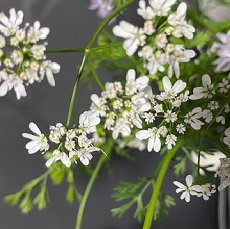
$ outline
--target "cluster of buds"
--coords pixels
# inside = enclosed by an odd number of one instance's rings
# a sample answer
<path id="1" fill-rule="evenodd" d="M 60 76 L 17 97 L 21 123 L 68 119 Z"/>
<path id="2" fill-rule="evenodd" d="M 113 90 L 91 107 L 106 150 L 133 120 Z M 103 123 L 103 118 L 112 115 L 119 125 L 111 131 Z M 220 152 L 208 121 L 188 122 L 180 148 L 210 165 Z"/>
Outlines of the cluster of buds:
<path id="1" fill-rule="evenodd" d="M 68 167 L 70 167 L 73 160 L 76 164 L 78 158 L 82 164 L 87 165 L 92 158 L 93 157 L 91 153 L 95 151 L 99 151 L 101 150 L 93 145 L 94 139 L 89 136 L 96 131 L 96 125 L 100 124 L 100 119 L 97 112 L 91 111 L 86 111 L 80 115 L 79 120 L 79 124 L 77 128 L 67 128 L 60 123 L 58 123 L 54 126 L 50 126 L 50 132 L 48 136 L 43 135 L 40 130 L 35 123 L 29 123 L 29 128 L 34 134 L 23 133 L 22 136 L 31 140 L 30 142 L 26 144 L 26 148 L 28 149 L 28 153 L 31 154 L 41 151 L 43 154 L 49 150 L 51 144 L 55 144 L 57 145 L 55 150 L 53 150 L 53 156 L 46 162 L 46 166 L 49 167 L 55 162 L 60 160 L 64 164 Z"/>
<path id="2" fill-rule="evenodd" d="M 23 11 L 16 11 L 13 7 L 9 12 L 9 18 L 4 13 L 0 13 L 0 61 L 1 65 L 0 76 L 0 96 L 4 96 L 9 90 L 14 89 L 18 100 L 19 99 L 26 96 L 25 86 L 32 84 L 36 81 L 41 82 L 46 74 L 46 76 L 48 81 L 51 86 L 55 86 L 55 82 L 53 74 L 60 72 L 60 65 L 55 62 L 46 59 L 45 51 L 46 51 L 47 42 L 37 44 L 40 41 L 46 39 L 49 33 L 49 28 L 45 27 L 40 28 L 40 22 L 38 21 L 34 22 L 31 26 L 27 22 L 23 28 L 18 27 L 23 23 Z"/>
<path id="3" fill-rule="evenodd" d="M 221 182 L 219 186 L 218 185 L 218 190 L 222 190 L 230 185 L 230 158 L 220 158 L 220 164 L 217 170 L 216 169 L 216 173 L 215 175 L 219 177 Z"/>

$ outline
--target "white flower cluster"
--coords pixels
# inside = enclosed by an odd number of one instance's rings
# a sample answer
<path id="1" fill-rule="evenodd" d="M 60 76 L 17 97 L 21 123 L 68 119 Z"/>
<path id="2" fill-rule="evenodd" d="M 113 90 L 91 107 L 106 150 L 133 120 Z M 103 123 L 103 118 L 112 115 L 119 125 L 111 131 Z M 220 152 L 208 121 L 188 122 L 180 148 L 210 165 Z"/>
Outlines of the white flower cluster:
<path id="1" fill-rule="evenodd" d="M 216 173 L 215 175 L 219 177 L 221 182 L 219 186 L 218 185 L 218 190 L 223 190 L 225 188 L 230 186 L 230 158 L 220 158 L 220 164 L 217 170 L 216 169 Z"/>
<path id="2" fill-rule="evenodd" d="M 47 152 L 49 148 L 52 143 L 58 144 L 58 146 L 53 152 L 53 156 L 46 162 L 46 166 L 48 167 L 55 162 L 59 160 L 68 167 L 72 166 L 71 165 L 71 157 L 76 164 L 78 158 L 82 164 L 87 165 L 92 158 L 93 157 L 91 153 L 95 151 L 99 151 L 101 150 L 93 145 L 94 139 L 88 136 L 96 131 L 96 125 L 100 124 L 100 119 L 97 112 L 91 111 L 86 111 L 80 115 L 79 120 L 79 124 L 78 128 L 74 128 L 68 129 L 60 123 L 58 123 L 54 126 L 50 126 L 50 133 L 48 137 L 41 133 L 40 129 L 38 128 L 36 124 L 32 123 L 29 124 L 29 128 L 34 134 L 23 133 L 22 136 L 31 140 L 30 142 L 26 144 L 26 149 L 28 149 L 28 153 L 31 154 L 41 151 L 43 153 Z M 68 153 L 64 152 L 68 150 Z"/>
<path id="3" fill-rule="evenodd" d="M 152 151 L 159 152 L 161 148 L 161 139 L 165 139 L 165 143 L 168 149 L 172 149 L 172 147 L 176 145 L 177 137 L 174 133 L 184 134 L 186 130 L 185 126 L 179 122 L 178 123 L 179 119 L 178 115 L 180 111 L 180 107 L 183 102 L 187 102 L 189 98 L 188 95 L 188 91 L 183 92 L 187 84 L 181 80 L 177 80 L 174 85 L 172 85 L 169 78 L 166 76 L 162 79 L 164 90 L 160 95 L 153 95 L 150 97 L 151 107 L 148 112 L 144 112 L 142 116 L 146 125 L 144 130 L 140 130 L 136 133 L 136 137 L 141 140 L 148 139 L 148 145 L 147 147 L 148 151 Z"/>
<path id="4" fill-rule="evenodd" d="M 142 125 L 142 121 L 140 117 L 144 112 L 149 110 L 151 106 L 148 100 L 148 96 L 144 90 L 150 89 L 148 85 L 149 80 L 147 76 L 142 76 L 136 79 L 136 74 L 134 70 L 130 69 L 126 75 L 126 83 L 124 88 L 120 82 L 107 82 L 105 85 L 106 90 L 101 93 L 101 97 L 99 97 L 95 94 L 91 95 L 92 104 L 90 109 L 99 113 L 101 117 L 105 117 L 105 129 L 112 131 L 112 135 L 113 139 L 117 139 L 120 133 L 124 137 L 129 136 L 131 132 L 131 129 L 135 126 L 141 129 Z"/>
<path id="5" fill-rule="evenodd" d="M 203 197 L 204 200 L 208 200 L 211 195 L 211 194 L 216 192 L 215 187 L 215 185 L 212 185 L 208 183 L 207 184 L 199 185 L 193 185 L 193 178 L 191 175 L 187 175 L 185 181 L 186 179 L 186 185 L 183 184 L 177 181 L 172 182 L 178 187 L 176 190 L 177 194 L 178 193 L 182 192 L 180 199 L 185 199 L 186 203 L 190 201 L 190 195 L 196 196 L 199 197 Z"/>
<path id="6" fill-rule="evenodd" d="M 170 80 L 166 75 L 163 79 L 163 83 L 164 91 L 158 95 L 154 95 L 150 86 L 148 86 L 148 77 L 142 76 L 136 79 L 135 71 L 132 69 L 127 72 L 125 86 L 123 87 L 120 82 L 107 82 L 105 85 L 106 90 L 101 93 L 101 98 L 94 94 L 91 97 L 92 101 L 91 110 L 99 112 L 100 116 L 105 118 L 105 122 L 104 126 L 106 130 L 112 131 L 112 135 L 113 139 L 117 139 L 120 133 L 123 139 L 133 134 L 136 136 L 130 140 L 137 148 L 144 149 L 142 140 L 148 139 L 148 143 L 147 147 L 148 151 L 152 151 L 159 152 L 161 148 L 161 139 L 164 139 L 168 149 L 170 149 L 176 144 L 177 138 L 174 133 L 184 134 L 186 130 L 185 126 L 180 121 L 178 115 L 180 111 L 180 107 L 182 103 L 187 102 L 189 98 L 188 91 L 183 92 L 187 84 L 181 80 L 177 80 L 173 86 Z M 120 144 L 122 148 L 124 143 L 123 141 Z M 127 147 L 129 143 L 126 142 Z"/>
<path id="7" fill-rule="evenodd" d="M 192 100 L 198 100 L 205 99 L 206 102 L 202 104 L 203 110 L 199 107 L 195 107 L 192 111 L 187 114 L 185 122 L 191 125 L 194 129 L 198 130 L 206 123 L 216 122 L 223 127 L 225 126 L 227 116 L 230 111 L 230 106 L 227 98 L 228 98 L 230 91 L 230 85 L 228 79 L 222 79 L 222 81 L 216 85 L 213 84 L 209 75 L 206 74 L 202 76 L 202 86 L 193 88 L 193 94 L 188 97 Z M 223 142 L 230 147 L 230 127 L 225 129 L 225 133 L 226 137 L 223 138 Z"/>
<path id="8" fill-rule="evenodd" d="M 140 0 L 137 12 L 145 21 L 143 28 L 139 28 L 125 21 L 121 21 L 119 25 L 116 25 L 113 29 L 113 33 L 117 36 L 125 39 L 123 46 L 127 55 L 131 56 L 137 51 L 138 47 L 142 47 L 140 51 L 138 51 L 138 56 L 144 59 L 145 66 L 152 75 L 156 74 L 158 71 L 163 72 L 165 71 L 165 65 L 168 65 L 168 76 L 171 77 L 174 71 L 177 78 L 180 76 L 179 62 L 187 62 L 196 55 L 193 50 L 186 50 L 183 45 L 172 43 L 170 38 L 174 37 L 178 38 L 185 37 L 192 40 L 195 28 L 187 23 L 186 18 L 187 5 L 183 2 L 178 5 L 176 12 L 171 12 L 171 6 L 175 4 L 176 0 L 148 0 L 149 5 L 147 7 L 145 0 Z"/>
<path id="9" fill-rule="evenodd" d="M 47 43 L 38 44 L 38 42 L 45 39 L 49 33 L 49 28 L 45 27 L 40 28 L 40 22 L 38 21 L 34 22 L 31 26 L 27 23 L 23 28 L 18 27 L 22 24 L 24 14 L 22 11 L 16 11 L 13 7 L 9 12 L 9 18 L 4 13 L 0 13 L 0 65 L 2 68 L 0 71 L 0 96 L 4 96 L 10 90 L 14 89 L 18 100 L 19 99 L 26 96 L 25 86 L 32 84 L 36 81 L 41 82 L 46 74 L 46 76 L 48 81 L 51 86 L 55 86 L 55 82 L 53 74 L 60 72 L 60 65 L 55 62 L 51 62 L 50 60 L 46 60 L 45 52 Z"/>
<path id="10" fill-rule="evenodd" d="M 217 38 L 221 41 L 220 42 L 216 42 L 213 44 L 212 51 L 216 52 L 216 53 L 218 57 L 214 62 L 213 60 L 213 65 L 217 65 L 215 71 L 218 72 L 229 72 L 228 78 L 229 76 L 230 78 L 230 55 L 229 57 L 230 49 L 230 31 L 228 31 L 227 34 L 217 34 Z"/>

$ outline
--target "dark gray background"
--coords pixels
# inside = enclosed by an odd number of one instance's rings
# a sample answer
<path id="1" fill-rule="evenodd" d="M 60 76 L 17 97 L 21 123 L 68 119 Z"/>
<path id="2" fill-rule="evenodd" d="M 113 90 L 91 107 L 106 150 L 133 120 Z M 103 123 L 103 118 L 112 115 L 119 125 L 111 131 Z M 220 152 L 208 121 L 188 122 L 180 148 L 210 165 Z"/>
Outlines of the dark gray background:
<path id="1" fill-rule="evenodd" d="M 28 215 L 23 215 L 17 207 L 12 208 L 3 203 L 3 197 L 8 194 L 16 192 L 28 181 L 42 174 L 46 170 L 42 156 L 38 153 L 34 155 L 28 155 L 25 146 L 27 140 L 22 138 L 21 133 L 28 132 L 28 124 L 32 121 L 38 124 L 41 130 L 47 133 L 49 125 L 59 122 L 65 123 L 71 94 L 81 54 L 49 54 L 47 58 L 62 64 L 61 73 L 55 76 L 56 80 L 56 87 L 49 86 L 46 80 L 39 84 L 35 84 L 27 88 L 28 96 L 17 101 L 14 91 L 9 92 L 6 96 L 0 99 L 0 121 L 1 125 L 0 132 L 0 152 L 0 229 L 74 229 L 76 213 L 78 206 L 76 202 L 70 205 L 65 201 L 66 185 L 56 186 L 50 185 L 49 192 L 52 202 L 43 212 L 35 209 Z M 25 14 L 25 22 L 39 20 L 43 26 L 48 26 L 51 32 L 48 38 L 48 49 L 83 48 L 100 22 L 95 13 L 87 9 L 88 3 L 84 0 L 70 0 L 66 1 L 60 0 L 1 0 L 1 6 L 0 10 L 8 14 L 9 9 L 13 7 L 23 10 Z M 99 175 L 88 202 L 83 220 L 83 229 L 138 229 L 142 226 L 132 219 L 133 209 L 119 220 L 110 216 L 110 209 L 119 206 L 111 198 L 113 188 L 121 180 L 127 180 L 134 181 L 139 177 L 151 175 L 159 159 L 155 153 L 133 152 L 137 159 L 136 162 L 128 162 L 120 157 L 114 156 L 112 162 L 113 173 L 111 177 L 105 168 Z M 168 174 L 162 189 L 176 198 L 177 206 L 171 208 L 169 216 L 165 216 L 163 221 L 159 223 L 153 223 L 153 228 L 166 229 L 170 228 L 185 229 L 217 229 L 217 203 L 215 195 L 209 203 L 194 197 L 190 203 L 179 200 L 179 195 L 176 195 L 172 177 Z M 78 92 L 75 109 L 79 112 L 89 109 L 90 100 L 85 85 L 81 85 Z M 77 186 L 82 191 L 85 186 L 88 178 L 77 174 Z M 94 86 L 94 92 L 99 91 L 98 86 Z M 134 17 L 130 11 L 127 17 Z M 109 76 L 102 75 L 104 79 Z"/>

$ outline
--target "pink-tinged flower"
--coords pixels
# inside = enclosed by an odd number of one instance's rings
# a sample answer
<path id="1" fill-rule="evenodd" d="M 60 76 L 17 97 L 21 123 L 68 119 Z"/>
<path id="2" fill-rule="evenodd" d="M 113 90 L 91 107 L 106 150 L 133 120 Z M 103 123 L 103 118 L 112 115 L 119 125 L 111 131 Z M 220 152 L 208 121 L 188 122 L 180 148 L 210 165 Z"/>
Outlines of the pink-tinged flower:
<path id="1" fill-rule="evenodd" d="M 31 140 L 30 142 L 26 144 L 26 149 L 27 149 L 29 154 L 32 154 L 38 152 L 39 150 L 43 152 L 46 152 L 49 148 L 49 147 L 48 141 L 44 134 L 42 134 L 40 130 L 36 124 L 32 122 L 29 124 L 29 128 L 34 134 L 23 133 L 22 136 Z"/>
<path id="2" fill-rule="evenodd" d="M 193 177 L 191 175 L 187 175 L 185 181 L 186 179 L 186 185 L 183 184 L 177 181 L 174 181 L 173 184 L 177 186 L 176 193 L 178 193 L 182 192 L 181 196 L 181 200 L 185 199 L 186 202 L 189 202 L 190 200 L 190 195 L 194 195 L 199 197 L 201 196 L 202 188 L 200 185 L 192 185 L 193 181 Z"/>
<path id="3" fill-rule="evenodd" d="M 228 31 L 227 34 L 217 34 L 217 38 L 219 39 L 221 43 L 217 42 L 214 43 L 212 49 L 214 51 L 216 51 L 218 58 L 212 62 L 213 65 L 217 65 L 215 71 L 216 72 L 225 72 L 230 71 L 230 55 L 229 57 L 230 49 L 230 31 Z M 230 75 L 229 73 L 228 78 Z"/>
<path id="4" fill-rule="evenodd" d="M 106 18 L 111 12 L 113 8 L 112 4 L 113 2 L 113 0 L 91 0 L 91 2 L 89 8 L 91 10 L 97 10 L 97 16 L 101 18 Z"/>

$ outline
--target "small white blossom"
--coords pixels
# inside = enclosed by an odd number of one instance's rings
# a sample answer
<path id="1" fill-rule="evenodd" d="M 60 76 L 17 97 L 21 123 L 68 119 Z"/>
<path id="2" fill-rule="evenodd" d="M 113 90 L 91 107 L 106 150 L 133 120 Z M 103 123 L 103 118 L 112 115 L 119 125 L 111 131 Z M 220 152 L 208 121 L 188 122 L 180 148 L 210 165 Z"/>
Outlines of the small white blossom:
<path id="1" fill-rule="evenodd" d="M 15 34 L 15 33 L 19 27 L 23 20 L 23 16 L 24 16 L 22 11 L 21 10 L 17 12 L 16 11 L 13 7 L 9 12 L 9 19 L 4 13 L 0 13 L 0 30 L 5 36 L 9 36 Z"/>
<path id="2" fill-rule="evenodd" d="M 225 188 L 230 186 L 230 158 L 227 158 L 223 157 L 225 158 L 220 158 L 220 164 L 216 171 L 216 174 L 214 175 L 218 175 L 219 179 L 220 177 L 221 183 L 218 187 L 218 189 L 219 191 L 224 189 Z"/>
<path id="3" fill-rule="evenodd" d="M 117 139 L 117 138 L 119 134 L 120 133 L 121 133 L 123 137 L 129 136 L 131 132 L 131 123 L 125 118 L 121 118 L 117 120 L 115 125 L 113 129 L 112 135 L 113 139 Z"/>
<path id="4" fill-rule="evenodd" d="M 169 15 L 168 20 L 168 22 L 172 27 L 173 25 L 174 29 L 172 33 L 173 36 L 178 37 L 182 37 L 183 35 L 189 39 L 192 39 L 193 37 L 193 33 L 195 32 L 195 28 L 187 23 L 185 19 L 186 16 L 187 6 L 185 2 L 183 2 L 179 4 L 179 5 L 176 12 L 173 14 Z"/>
<path id="5" fill-rule="evenodd" d="M 191 125 L 192 128 L 196 130 L 199 130 L 204 123 L 203 122 L 199 120 L 202 116 L 203 118 L 203 113 L 201 108 L 199 107 L 195 107 L 192 111 L 185 115 L 185 120 L 184 120 L 187 124 Z"/>
<path id="6" fill-rule="evenodd" d="M 176 127 L 177 132 L 181 134 L 184 134 L 186 130 L 186 127 L 182 124 L 178 124 Z"/>
<path id="7" fill-rule="evenodd" d="M 46 163 L 45 163 L 47 167 L 49 167 L 55 162 L 61 160 L 61 161 L 65 166 L 69 168 L 71 165 L 71 161 L 66 153 L 61 151 L 57 149 L 53 151 L 53 157 L 52 157 L 49 159 L 48 159 Z"/>
<path id="8" fill-rule="evenodd" d="M 187 175 L 185 179 L 186 181 L 186 185 L 183 184 L 177 181 L 174 181 L 173 184 L 177 186 L 176 193 L 178 193 L 182 192 L 181 196 L 181 200 L 185 199 L 186 202 L 189 202 L 190 200 L 190 195 L 194 195 L 199 197 L 201 196 L 200 192 L 202 192 L 202 187 L 199 185 L 192 185 L 193 183 L 193 177 L 191 175 Z"/>
<path id="9" fill-rule="evenodd" d="M 167 135 L 165 144 L 166 144 L 168 149 L 172 149 L 173 148 L 171 147 L 176 145 L 177 137 L 175 136 L 176 135 L 171 134 Z"/>
<path id="10" fill-rule="evenodd" d="M 195 87 L 193 90 L 193 94 L 188 97 L 192 100 L 197 100 L 203 98 L 212 98 L 213 94 L 215 94 L 214 90 L 213 89 L 214 85 L 212 84 L 211 83 L 211 79 L 209 75 L 207 74 L 206 74 L 202 76 L 202 81 L 203 87 Z"/>
<path id="11" fill-rule="evenodd" d="M 35 22 L 34 22 L 33 26 L 30 27 L 27 34 L 27 42 L 33 43 L 37 43 L 39 40 L 43 40 L 46 39 L 50 31 L 49 28 L 46 27 L 40 28 L 40 23 L 41 22 L 37 21 Z"/>
<path id="12" fill-rule="evenodd" d="M 168 63 L 169 65 L 168 72 L 168 76 L 171 78 L 173 74 L 173 70 L 174 71 L 177 78 L 179 78 L 180 74 L 180 70 L 179 63 L 182 62 L 188 62 L 191 58 L 195 57 L 196 53 L 192 50 L 185 50 L 183 46 L 184 45 L 175 45 L 175 51 L 170 55 Z"/>
<path id="13" fill-rule="evenodd" d="M 158 130 L 156 127 L 152 127 L 154 128 L 150 128 L 147 130 L 141 130 L 137 132 L 135 136 L 140 140 L 147 139 L 148 139 L 148 146 L 147 148 L 149 152 L 153 150 L 156 152 L 159 152 L 161 148 L 161 144 L 160 137 Z"/>
<path id="14" fill-rule="evenodd" d="M 31 140 L 30 142 L 26 144 L 26 149 L 28 149 L 28 153 L 31 154 L 38 152 L 39 150 L 44 152 L 48 150 L 49 148 L 48 140 L 47 139 L 44 134 L 42 134 L 40 130 L 36 124 L 32 122 L 29 124 L 29 128 L 34 134 L 23 133 L 22 136 Z"/>
<path id="15" fill-rule="evenodd" d="M 98 112 L 94 111 L 86 111 L 80 115 L 79 118 L 79 128 L 86 132 L 87 133 L 92 133 L 96 131 L 96 124 L 97 126 L 100 122 L 100 120 Z"/>
<path id="16" fill-rule="evenodd" d="M 136 51 L 139 45 L 143 46 L 142 45 L 144 44 L 145 36 L 142 30 L 138 29 L 139 28 L 125 21 L 121 21 L 119 25 L 114 26 L 113 31 L 114 35 L 121 37 L 125 39 L 123 46 L 126 51 L 126 53 L 128 56 L 132 56 Z"/>
<path id="17" fill-rule="evenodd" d="M 55 62 L 53 62 L 49 60 L 46 61 L 43 61 L 41 66 L 40 69 L 40 74 L 43 79 L 44 75 L 46 75 L 48 81 L 51 86 L 55 86 L 55 81 L 53 75 L 54 72 L 55 74 L 60 72 L 60 65 Z"/>
<path id="18" fill-rule="evenodd" d="M 126 95 L 132 95 L 136 93 L 138 91 L 140 91 L 147 87 L 148 83 L 149 80 L 147 76 L 142 76 L 136 79 L 136 74 L 134 69 L 129 69 L 126 75 L 126 80 L 125 91 Z"/>
<path id="19" fill-rule="evenodd" d="M 224 131 L 225 137 L 223 138 L 223 142 L 230 148 L 230 127 L 228 127 L 225 131 L 225 133 Z"/>

